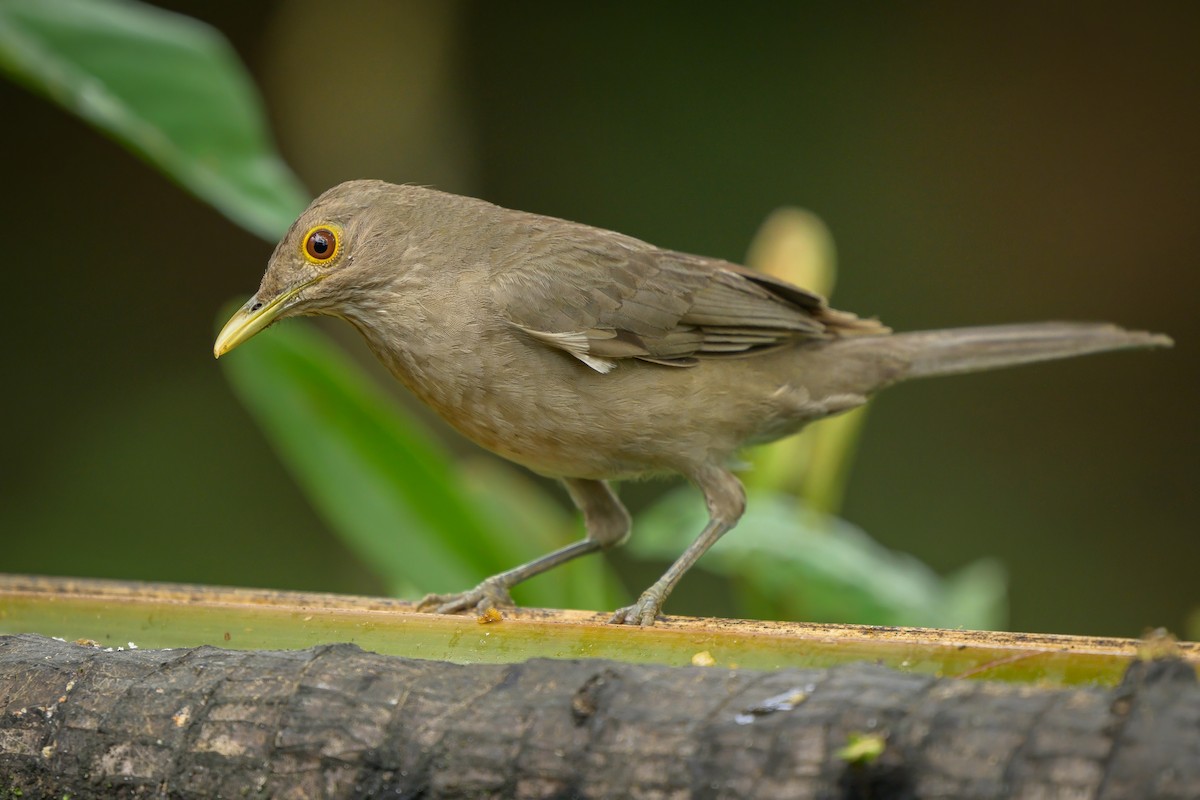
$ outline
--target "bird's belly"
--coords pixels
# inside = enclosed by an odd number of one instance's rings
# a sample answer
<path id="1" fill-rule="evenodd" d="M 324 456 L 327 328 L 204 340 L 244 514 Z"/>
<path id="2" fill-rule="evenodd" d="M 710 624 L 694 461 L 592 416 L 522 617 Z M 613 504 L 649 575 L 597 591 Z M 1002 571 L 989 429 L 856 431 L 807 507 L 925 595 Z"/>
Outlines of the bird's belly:
<path id="1" fill-rule="evenodd" d="M 545 396 L 533 399 L 522 393 L 501 402 L 467 400 L 449 406 L 431 398 L 422 398 L 464 436 L 493 453 L 547 476 L 604 479 L 617 479 L 637 477 L 669 469 L 628 448 L 626 428 L 600 430 L 589 423 L 586 413 L 581 415 L 571 407 L 548 401 Z"/>
<path id="2" fill-rule="evenodd" d="M 779 418 L 774 406 L 736 395 L 747 387 L 696 379 L 698 369 L 679 369 L 626 361 L 604 376 L 579 363 L 552 353 L 552 370 L 532 370 L 517 381 L 511 374 L 499 380 L 481 380 L 448 393 L 443 385 L 430 391 L 413 386 L 415 392 L 463 435 L 492 452 L 547 476 L 603 479 L 621 479 L 671 472 L 691 473 L 696 467 L 727 460 L 747 441 L 773 439 L 800 429 L 804 420 Z"/>
<path id="3" fill-rule="evenodd" d="M 406 360 L 386 362 L 393 373 L 409 390 L 460 433 L 483 448 L 541 474 L 556 477 L 585 477 L 608 478 L 628 477 L 646 472 L 645 467 L 613 457 L 614 436 L 595 431 L 586 423 L 587 415 L 572 398 L 570 382 L 551 379 L 540 381 L 532 377 L 538 370 L 496 370 L 494 358 L 475 363 L 461 356 L 450 363 L 438 364 L 428 357 L 416 363 Z"/>
<path id="4" fill-rule="evenodd" d="M 769 440 L 793 433 L 821 412 L 807 408 L 807 392 L 780 379 L 790 365 L 783 359 L 746 359 L 681 368 L 624 360 L 608 374 L 601 374 L 568 355 L 542 346 L 490 348 L 473 341 L 471 347 L 456 348 L 453 359 L 438 358 L 433 352 L 389 364 L 397 377 L 459 432 L 486 449 L 546 476 L 617 479 L 671 472 L 690 474 L 702 466 L 729 460 L 743 444 Z"/>

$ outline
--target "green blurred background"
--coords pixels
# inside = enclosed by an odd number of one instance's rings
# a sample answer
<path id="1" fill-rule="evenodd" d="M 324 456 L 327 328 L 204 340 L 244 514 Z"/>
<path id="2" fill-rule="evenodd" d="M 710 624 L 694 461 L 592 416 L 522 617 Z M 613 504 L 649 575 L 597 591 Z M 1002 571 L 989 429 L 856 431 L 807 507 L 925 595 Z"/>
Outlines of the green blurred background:
<path id="1" fill-rule="evenodd" d="M 196 2 L 157 4 L 205 20 L 228 36 L 263 90 L 281 150 L 314 192 L 344 179 L 366 177 L 421 183 L 626 232 L 668 247 L 739 260 L 759 223 L 776 205 L 799 204 L 821 214 L 837 238 L 841 271 L 835 304 L 905 329 L 1055 318 L 1105 319 L 1173 334 L 1173 352 L 1112 356 L 911 385 L 884 394 L 867 422 L 843 514 L 882 542 L 946 571 L 989 554 L 1010 570 L 1013 629 L 1135 636 L 1151 624 L 1182 630 L 1199 603 L 1200 536 L 1197 317 L 1200 191 L 1200 5 L 891 4 L 775 3 L 708 15 L 685 3 L 579 5 L 454 3 Z M 323 526 L 230 391 L 210 352 L 214 321 L 223 303 L 252 293 L 271 250 L 75 119 L 7 82 L 0 82 L 7 160 L 5 258 L 10 285 L 0 327 L 6 346 L 0 571 L 188 581 L 370 593 L 382 588 Z M 370 369 L 380 372 L 348 326 L 327 327 Z M 662 488 L 638 484 L 622 492 L 636 505 Z M 683 593 L 667 610 L 688 612 Z"/>

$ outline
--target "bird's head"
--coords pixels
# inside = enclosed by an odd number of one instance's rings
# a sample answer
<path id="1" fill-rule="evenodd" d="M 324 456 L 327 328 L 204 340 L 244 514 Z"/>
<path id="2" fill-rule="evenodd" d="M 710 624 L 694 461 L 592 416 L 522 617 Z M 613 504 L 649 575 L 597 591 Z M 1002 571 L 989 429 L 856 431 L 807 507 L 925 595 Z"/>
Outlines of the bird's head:
<path id="1" fill-rule="evenodd" d="M 405 213 L 414 206 L 408 188 L 365 179 L 341 184 L 320 195 L 299 217 L 277 245 L 256 293 L 233 315 L 220 332 L 214 346 L 214 355 L 219 358 L 274 322 L 287 317 L 316 314 L 339 315 L 386 280 L 392 271 L 389 254 L 404 253 Z"/>

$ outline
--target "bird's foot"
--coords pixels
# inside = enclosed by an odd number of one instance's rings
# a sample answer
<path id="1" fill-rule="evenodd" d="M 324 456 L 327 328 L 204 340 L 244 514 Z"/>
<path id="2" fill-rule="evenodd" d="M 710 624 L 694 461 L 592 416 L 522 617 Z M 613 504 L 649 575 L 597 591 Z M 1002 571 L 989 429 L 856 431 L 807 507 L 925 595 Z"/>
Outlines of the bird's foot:
<path id="1" fill-rule="evenodd" d="M 609 620 L 610 624 L 636 625 L 646 627 L 654 625 L 661 609 L 664 600 L 649 590 L 641 595 L 635 604 L 618 609 Z"/>
<path id="2" fill-rule="evenodd" d="M 431 611 L 441 614 L 449 614 L 467 611 L 483 614 L 493 608 L 510 607 L 515 605 L 508 591 L 508 587 L 493 577 L 485 580 L 473 589 L 459 593 L 447 594 L 427 594 L 418 605 L 418 611 Z"/>

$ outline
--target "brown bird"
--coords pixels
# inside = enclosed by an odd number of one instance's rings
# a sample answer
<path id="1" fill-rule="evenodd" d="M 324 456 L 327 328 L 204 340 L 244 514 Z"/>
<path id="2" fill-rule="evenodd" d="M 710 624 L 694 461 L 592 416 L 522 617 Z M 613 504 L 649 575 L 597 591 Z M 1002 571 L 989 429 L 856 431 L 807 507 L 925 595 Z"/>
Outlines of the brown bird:
<path id="1" fill-rule="evenodd" d="M 1165 335 L 1128 331 L 1110 324 L 1052 322 L 894 334 L 879 322 L 832 309 L 812 292 L 728 262 L 666 250 L 614 232 L 424 188 L 357 180 L 334 187 L 315 200 L 277 245 L 257 293 L 226 323 L 213 348 L 218 358 L 280 318 L 317 314 L 341 317 L 357 328 L 378 357 L 402 383 L 469 439 L 540 474 L 560 478 L 585 519 L 586 538 L 454 595 L 428 596 L 422 604 L 447 613 L 510 603 L 509 587 L 578 556 L 621 544 L 630 532 L 630 518 L 607 481 L 679 472 L 700 488 L 708 507 L 709 522 L 692 545 L 633 605 L 614 612 L 613 623 L 652 625 L 671 589 L 704 552 L 737 522 L 746 504 L 742 485 L 726 465 L 741 447 L 789 436 L 811 421 L 861 406 L 875 391 L 910 378 L 969 372 L 1118 349 L 1172 345 Z"/>

